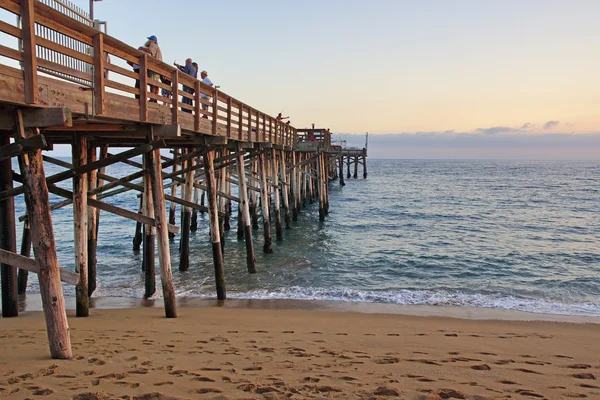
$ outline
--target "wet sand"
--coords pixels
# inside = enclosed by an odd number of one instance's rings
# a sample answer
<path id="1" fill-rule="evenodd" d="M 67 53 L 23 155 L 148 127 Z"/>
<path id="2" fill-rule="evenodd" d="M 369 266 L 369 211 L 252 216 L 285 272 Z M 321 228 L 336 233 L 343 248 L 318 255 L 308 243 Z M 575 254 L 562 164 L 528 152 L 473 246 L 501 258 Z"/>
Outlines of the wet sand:
<path id="1" fill-rule="evenodd" d="M 68 312 L 75 358 L 68 361 L 50 360 L 43 315 L 40 311 L 26 311 L 17 319 L 0 319 L 0 398 L 89 399 L 371 399 L 397 398 L 410 399 L 600 398 L 600 332 L 598 324 L 584 323 L 448 318 L 365 312 L 358 310 L 341 310 L 339 304 L 324 305 L 319 302 L 302 302 L 305 309 L 290 309 L 289 302 L 228 301 L 223 308 L 208 300 L 192 299 L 180 304 L 178 319 L 164 319 L 160 301 L 155 301 L 155 307 L 131 308 L 112 310 L 101 307 L 117 300 L 99 300 L 89 319 L 74 318 L 72 310 Z M 329 306 L 337 311 L 322 311 Z"/>

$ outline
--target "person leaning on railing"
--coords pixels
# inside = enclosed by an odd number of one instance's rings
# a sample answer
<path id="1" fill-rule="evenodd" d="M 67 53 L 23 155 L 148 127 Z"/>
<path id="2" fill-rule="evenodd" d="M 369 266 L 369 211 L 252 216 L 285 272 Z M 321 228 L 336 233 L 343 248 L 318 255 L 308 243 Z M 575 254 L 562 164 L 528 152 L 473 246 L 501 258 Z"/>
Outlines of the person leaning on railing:
<path id="1" fill-rule="evenodd" d="M 157 38 L 155 35 L 151 35 L 143 46 L 138 48 L 138 50 L 145 52 L 149 54 L 153 57 L 162 62 L 162 53 L 159 46 L 158 47 Z M 150 80 L 160 81 L 160 74 L 154 72 L 148 69 L 146 74 Z M 153 85 L 149 84 L 151 93 L 158 95 L 158 86 Z M 134 72 L 139 73 L 139 64 L 132 64 Z M 140 87 L 140 80 L 136 78 L 136 83 L 135 87 L 139 89 Z M 151 102 L 157 102 L 157 99 L 150 99 Z M 135 94 L 136 99 L 140 98 L 139 94 Z"/>
<path id="2" fill-rule="evenodd" d="M 206 70 L 201 71 L 201 82 L 207 85 L 212 87 L 213 85 L 212 81 L 208 78 L 208 74 Z M 206 94 L 202 93 L 201 92 L 200 97 L 204 100 L 208 102 L 209 98 Z M 204 110 L 208 110 L 208 105 L 204 104 L 202 104 L 202 109 Z M 208 116 L 203 114 L 203 118 L 208 118 Z"/>
<path id="3" fill-rule="evenodd" d="M 176 63 L 174 65 L 181 71 L 192 77 L 197 77 L 197 70 L 194 66 L 191 58 L 187 58 L 184 67 Z M 183 85 L 183 91 L 190 94 L 194 94 L 194 89 L 188 86 Z M 192 99 L 182 96 L 182 102 L 191 106 L 193 104 Z M 182 108 L 180 109 L 184 112 L 191 113 L 192 111 L 188 109 Z"/>

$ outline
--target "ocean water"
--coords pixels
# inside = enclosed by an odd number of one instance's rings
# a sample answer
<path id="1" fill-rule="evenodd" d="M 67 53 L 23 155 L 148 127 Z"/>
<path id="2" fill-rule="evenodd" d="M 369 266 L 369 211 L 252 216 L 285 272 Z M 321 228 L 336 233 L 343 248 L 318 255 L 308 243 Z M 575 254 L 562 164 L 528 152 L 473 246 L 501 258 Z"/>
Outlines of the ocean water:
<path id="1" fill-rule="evenodd" d="M 244 243 L 237 241 L 235 229 L 225 234 L 225 276 L 229 298 L 325 300 L 398 304 L 470 306 L 563 315 L 600 316 L 600 162 L 520 161 L 369 160 L 369 178 L 347 179 L 345 188 L 336 181 L 330 183 L 330 212 L 324 223 L 318 220 L 318 204 L 306 205 L 292 230 L 285 230 L 283 242 L 274 242 L 274 254 L 262 254 L 262 228 L 253 232 L 258 274 L 250 275 L 246 271 Z M 131 251 L 135 222 L 101 212 L 98 251 L 98 288 L 93 296 L 143 297 L 144 289 L 141 255 Z M 178 296 L 215 297 L 212 257 L 207 214 L 199 214 L 199 230 L 191 235 L 191 267 L 186 273 L 178 270 L 178 236 L 171 245 L 174 285 Z M 67 207 L 53 212 L 60 266 L 73 270 L 72 208 Z M 107 201 L 130 210 L 138 210 L 137 192 L 126 192 Z M 127 166 L 112 166 L 106 172 L 114 176 L 125 176 L 133 170 Z M 30 274 L 28 293 L 40 292 L 35 274 Z M 20 216 L 24 210 L 23 198 L 18 197 L 15 205 Z M 74 287 L 64 284 L 65 294 L 74 295 Z M 234 202 L 232 228 L 236 226 L 237 206 Z M 60 172 L 60 167 L 49 167 L 46 174 Z M 161 297 L 160 278 L 157 274 L 157 297 Z"/>

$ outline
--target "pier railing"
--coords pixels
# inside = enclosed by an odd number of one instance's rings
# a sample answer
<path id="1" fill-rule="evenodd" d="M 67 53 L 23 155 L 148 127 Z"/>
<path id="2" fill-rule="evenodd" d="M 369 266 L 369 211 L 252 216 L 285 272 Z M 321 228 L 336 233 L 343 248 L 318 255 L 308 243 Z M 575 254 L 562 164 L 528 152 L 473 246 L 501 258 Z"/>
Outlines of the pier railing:
<path id="1" fill-rule="evenodd" d="M 0 7 L 20 17 L 22 28 L 0 19 L 0 32 L 17 39 L 14 46 L 0 45 L 0 56 L 14 61 L 11 63 L 0 57 L 0 73 L 10 76 L 16 91 L 0 91 L 1 101 L 24 105 L 51 106 L 59 105 L 70 108 L 74 114 L 82 114 L 86 117 L 165 125 L 179 125 L 184 133 L 189 135 L 195 133 L 225 137 L 234 140 L 250 142 L 266 142 L 294 147 L 296 140 L 296 129 L 239 100 L 180 71 L 175 67 L 160 61 L 37 0 L 0 0 Z M 171 97 L 164 97 L 148 90 L 149 86 L 154 86 L 172 93 Z M 148 78 L 148 74 L 166 78 L 161 81 Z M 194 88 L 194 94 L 183 91 L 183 86 Z M 127 63 L 139 65 L 139 72 L 134 71 Z M 135 80 L 140 80 L 140 88 L 135 88 Z M 21 70 L 14 67 L 15 60 L 20 64 Z M 182 98 L 192 100 L 185 103 Z"/>

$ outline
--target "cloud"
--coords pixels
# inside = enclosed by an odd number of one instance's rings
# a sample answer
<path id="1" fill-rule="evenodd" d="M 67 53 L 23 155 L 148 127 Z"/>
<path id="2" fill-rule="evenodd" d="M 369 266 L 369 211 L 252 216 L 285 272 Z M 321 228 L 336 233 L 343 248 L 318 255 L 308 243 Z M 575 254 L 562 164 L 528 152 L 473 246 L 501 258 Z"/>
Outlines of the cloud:
<path id="1" fill-rule="evenodd" d="M 535 125 L 531 123 L 527 122 L 523 124 L 520 129 L 529 129 L 534 127 Z"/>
<path id="2" fill-rule="evenodd" d="M 543 125 L 543 129 L 551 129 L 559 125 L 560 123 L 560 121 L 552 120 L 550 120 Z"/>
<path id="3" fill-rule="evenodd" d="M 518 130 L 514 128 L 512 128 L 505 126 L 495 126 L 497 127 L 483 128 L 477 128 L 474 133 L 480 133 L 486 135 L 494 135 L 502 133 L 508 133 L 517 132 Z"/>

